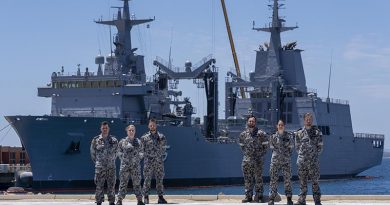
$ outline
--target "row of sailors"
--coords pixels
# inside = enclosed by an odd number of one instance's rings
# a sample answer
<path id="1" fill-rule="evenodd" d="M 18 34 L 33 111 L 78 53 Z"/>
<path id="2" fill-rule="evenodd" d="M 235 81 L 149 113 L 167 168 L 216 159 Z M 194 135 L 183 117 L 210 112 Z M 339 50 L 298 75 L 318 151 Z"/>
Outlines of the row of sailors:
<path id="1" fill-rule="evenodd" d="M 285 131 L 285 126 L 283 121 L 279 120 L 277 127 L 277 132 L 268 137 L 266 133 L 256 127 L 256 118 L 252 116 L 247 119 L 247 128 L 240 134 L 239 143 L 243 154 L 242 169 L 244 177 L 245 187 L 245 199 L 242 200 L 243 203 L 250 202 L 264 202 L 263 191 L 263 182 L 262 177 L 264 156 L 268 148 L 272 149 L 272 155 L 270 167 L 270 182 L 269 205 L 273 205 L 277 192 L 277 184 L 279 177 L 279 171 L 283 171 L 285 193 L 287 198 L 287 204 L 292 205 L 291 166 L 291 159 L 294 145 L 298 155 L 297 161 L 298 171 L 298 175 L 300 182 L 300 192 L 298 201 L 294 204 L 301 205 L 306 205 L 307 185 L 308 178 L 312 180 L 312 189 L 315 205 L 321 205 L 321 193 L 318 181 L 320 176 L 319 167 L 319 156 L 323 149 L 322 133 L 317 127 L 312 125 L 313 119 L 311 112 L 304 115 L 304 127 L 293 133 Z M 255 197 L 253 198 L 253 189 L 255 189 Z"/>
<path id="2" fill-rule="evenodd" d="M 286 132 L 284 128 L 284 124 L 281 119 L 277 125 L 277 132 L 270 136 L 256 127 L 256 119 L 253 115 L 247 119 L 247 128 L 240 134 L 239 142 L 243 155 L 242 168 L 245 185 L 245 198 L 241 202 L 264 202 L 262 173 L 264 157 L 268 148 L 272 148 L 272 155 L 270 169 L 270 182 L 269 205 L 273 205 L 277 192 L 277 184 L 280 169 L 283 173 L 287 205 L 292 205 L 291 168 L 291 158 L 294 146 L 298 154 L 297 164 L 298 168 L 298 176 L 300 180 L 300 191 L 299 198 L 296 204 L 301 205 L 306 204 L 307 186 L 308 179 L 312 180 L 312 189 L 315 205 L 321 205 L 321 193 L 318 181 L 320 176 L 319 169 L 319 156 L 323 149 L 322 135 L 320 130 L 312 124 L 313 118 L 311 113 L 305 113 L 304 118 L 304 127 L 294 133 Z M 118 142 L 116 138 L 109 134 L 109 127 L 107 122 L 101 122 L 101 134 L 93 138 L 90 149 L 91 157 L 95 164 L 95 178 L 96 190 L 95 197 L 97 205 L 101 205 L 104 200 L 104 183 L 107 182 L 107 192 L 109 204 L 115 205 L 115 190 L 116 174 L 115 161 L 118 156 L 121 160 L 120 172 L 119 176 L 120 180 L 119 190 L 117 196 L 117 205 L 121 205 L 126 195 L 128 182 L 131 177 L 135 194 L 139 205 L 148 204 L 151 180 L 154 174 L 156 181 L 156 186 L 159 204 L 167 203 L 163 196 L 164 161 L 163 156 L 165 152 L 166 137 L 157 130 L 156 120 L 152 119 L 148 123 L 149 131 L 138 140 L 135 136 L 135 125 L 130 125 L 126 128 L 127 136 Z M 144 180 L 143 189 L 141 189 L 141 168 L 140 164 L 142 157 L 144 161 Z M 253 191 L 255 191 L 255 195 L 253 199 Z M 142 202 L 142 194 L 144 199 Z"/>
<path id="3" fill-rule="evenodd" d="M 103 191 L 105 182 L 107 183 L 107 194 L 109 205 L 115 205 L 115 194 L 116 172 L 115 160 L 118 156 L 121 161 L 119 176 L 120 182 L 116 205 L 122 205 L 122 201 L 125 197 L 127 192 L 127 185 L 130 178 L 131 177 L 135 194 L 139 205 L 149 204 L 149 193 L 151 184 L 151 180 L 154 174 L 156 181 L 157 194 L 159 195 L 158 204 L 166 204 L 167 202 L 163 196 L 163 191 L 164 165 L 163 156 L 165 152 L 166 138 L 163 134 L 157 132 L 157 127 L 155 119 L 151 119 L 148 124 L 149 132 L 145 133 L 139 140 L 135 136 L 136 129 L 134 125 L 129 125 L 126 129 L 127 137 L 122 139 L 118 142 L 115 136 L 109 135 L 109 126 L 108 122 L 101 122 L 101 134 L 93 138 L 90 149 L 91 157 L 95 165 L 95 175 L 94 179 L 96 186 L 95 199 L 97 205 L 101 205 L 104 200 L 104 195 Z M 144 170 L 143 172 L 144 178 L 143 191 L 141 188 L 141 167 L 140 163 L 142 158 L 144 159 Z M 144 197 L 144 201 L 142 201 L 142 193 Z"/>

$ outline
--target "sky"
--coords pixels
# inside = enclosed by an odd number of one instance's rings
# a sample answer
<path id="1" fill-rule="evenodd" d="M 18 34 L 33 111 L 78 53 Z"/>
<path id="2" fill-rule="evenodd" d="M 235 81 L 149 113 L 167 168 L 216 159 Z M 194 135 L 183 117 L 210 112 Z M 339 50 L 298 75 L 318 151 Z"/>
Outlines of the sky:
<path id="1" fill-rule="evenodd" d="M 326 97 L 327 93 L 329 68 L 332 61 L 331 98 L 348 100 L 350 105 L 354 132 L 386 134 L 385 148 L 390 150 L 390 127 L 387 123 L 390 112 L 390 27 L 388 21 L 390 17 L 390 1 L 386 0 L 369 1 L 365 0 L 287 0 L 282 2 L 285 6 L 280 12 L 280 16 L 284 17 L 288 26 L 297 26 L 300 28 L 282 34 L 282 44 L 294 41 L 298 42 L 297 48 L 302 49 L 302 56 L 306 77 L 307 86 L 317 90 L 319 96 Z M 82 70 L 89 66 L 90 71 L 98 70 L 93 59 L 99 54 L 106 55 L 110 52 L 109 39 L 109 29 L 102 25 L 97 25 L 93 21 L 101 18 L 110 20 L 117 11 L 110 6 L 122 6 L 122 2 L 115 0 L 98 0 L 66 1 L 38 0 L 30 1 L 0 0 L 0 69 L 1 73 L 0 90 L 2 96 L 0 102 L 0 129 L 7 127 L 0 132 L 0 145 L 21 146 L 18 137 L 2 116 L 11 115 L 37 115 L 50 114 L 51 99 L 37 97 L 37 87 L 44 86 L 50 82 L 51 73 L 60 71 L 62 65 L 66 73 L 76 72 L 77 64 L 81 64 Z M 156 18 L 149 26 L 141 25 L 133 28 L 132 39 L 134 47 L 138 47 L 137 53 L 145 56 L 145 66 L 149 75 L 156 71 L 151 62 L 158 56 L 168 60 L 169 49 L 175 66 L 184 66 L 185 60 L 190 60 L 194 64 L 210 54 L 216 58 L 220 82 L 220 116 L 224 115 L 224 94 L 223 87 L 227 71 L 235 70 L 221 7 L 219 0 L 132 0 L 130 4 L 131 13 L 136 19 L 149 18 Z M 247 75 L 254 69 L 255 59 L 255 51 L 259 45 L 269 41 L 269 34 L 252 30 L 253 20 L 258 28 L 270 22 L 271 10 L 268 9 L 269 0 L 225 0 L 241 71 Z M 204 91 L 198 89 L 194 93 L 192 83 L 181 81 L 179 86 L 183 88 L 183 97 L 189 95 L 200 116 L 205 113 Z"/>

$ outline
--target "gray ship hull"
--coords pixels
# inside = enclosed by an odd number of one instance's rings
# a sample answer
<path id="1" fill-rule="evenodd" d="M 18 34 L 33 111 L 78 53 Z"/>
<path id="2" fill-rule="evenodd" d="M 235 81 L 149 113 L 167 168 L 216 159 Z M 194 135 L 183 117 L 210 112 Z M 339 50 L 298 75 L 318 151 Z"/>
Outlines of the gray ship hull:
<path id="1" fill-rule="evenodd" d="M 92 138 L 98 134 L 100 122 L 105 120 L 111 122 L 111 133 L 119 138 L 123 138 L 126 122 L 116 118 L 61 117 L 43 116 L 7 116 L 6 119 L 10 122 L 17 133 L 30 158 L 33 175 L 33 189 L 84 188 L 93 187 L 94 167 L 90 157 L 89 147 Z M 168 144 L 165 166 L 166 171 L 165 184 L 170 187 L 175 186 L 200 186 L 243 184 L 241 165 L 242 155 L 237 143 L 211 142 L 205 139 L 199 128 L 192 127 L 160 126 L 159 130 L 167 136 Z M 363 171 L 381 163 L 383 152 L 383 147 L 373 147 L 373 140 L 368 138 L 357 138 L 353 136 L 336 136 L 330 135 L 324 137 L 324 151 L 321 157 L 321 178 L 338 178 L 354 176 Z M 270 150 L 265 157 L 264 170 L 263 175 L 268 179 L 271 154 Z M 137 136 L 140 137 L 148 128 L 144 125 L 137 125 Z M 296 153 L 293 157 L 293 175 L 296 176 Z"/>

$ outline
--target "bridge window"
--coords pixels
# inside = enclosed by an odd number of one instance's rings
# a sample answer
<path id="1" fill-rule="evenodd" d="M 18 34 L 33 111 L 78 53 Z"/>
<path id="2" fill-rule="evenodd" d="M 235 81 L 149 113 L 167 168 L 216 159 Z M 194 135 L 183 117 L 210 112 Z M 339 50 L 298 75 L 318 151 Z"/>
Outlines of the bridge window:
<path id="1" fill-rule="evenodd" d="M 120 87 L 121 86 L 121 82 L 119 81 L 114 81 L 115 88 L 116 87 Z"/>
<path id="2" fill-rule="evenodd" d="M 103 88 L 106 87 L 106 81 L 99 81 L 99 87 Z"/>
<path id="3" fill-rule="evenodd" d="M 111 87 L 109 88 L 114 87 L 114 81 L 110 80 L 108 81 L 107 82 L 107 87 Z"/>
<path id="4" fill-rule="evenodd" d="M 98 88 L 99 86 L 99 82 L 97 81 L 93 81 L 92 84 L 92 88 Z"/>

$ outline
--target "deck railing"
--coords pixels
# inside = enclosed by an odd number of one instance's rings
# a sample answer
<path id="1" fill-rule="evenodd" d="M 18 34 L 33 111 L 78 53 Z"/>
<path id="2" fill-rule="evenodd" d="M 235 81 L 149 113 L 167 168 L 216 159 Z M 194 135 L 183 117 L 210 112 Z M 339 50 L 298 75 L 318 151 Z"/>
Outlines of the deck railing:
<path id="1" fill-rule="evenodd" d="M 384 140 L 384 136 L 383 134 L 379 134 L 365 133 L 354 133 L 354 137 L 357 138 L 372 139 L 380 140 Z"/>

